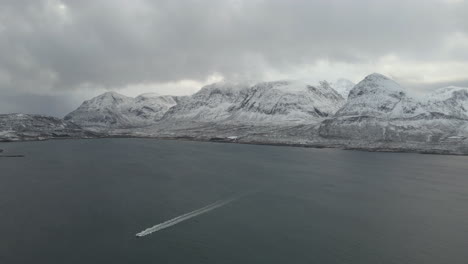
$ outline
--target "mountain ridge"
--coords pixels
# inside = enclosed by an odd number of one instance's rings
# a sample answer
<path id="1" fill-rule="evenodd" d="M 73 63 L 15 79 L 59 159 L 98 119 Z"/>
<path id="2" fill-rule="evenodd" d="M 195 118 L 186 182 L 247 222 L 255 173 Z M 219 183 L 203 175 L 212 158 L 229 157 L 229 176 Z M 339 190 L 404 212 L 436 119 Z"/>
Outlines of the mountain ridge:
<path id="1" fill-rule="evenodd" d="M 177 99 L 173 96 L 158 95 L 153 93 L 142 94 L 134 98 L 122 95 L 115 92 L 106 92 L 82 103 L 78 108 L 65 116 L 64 120 L 78 124 L 83 127 L 90 128 L 104 129 L 120 128 L 137 127 L 149 125 L 161 119 L 165 112 L 173 106 L 177 104 Z"/>
<path id="2" fill-rule="evenodd" d="M 284 80 L 254 84 L 222 82 L 211 84 L 203 87 L 193 95 L 180 97 L 145 94 L 132 98 L 113 92 L 108 92 L 86 101 L 77 109 L 66 116 L 63 122 L 75 125 L 77 130 L 98 131 L 105 136 L 151 137 L 162 138 L 183 138 L 197 140 L 234 141 L 240 143 L 277 144 L 371 150 L 376 151 L 406 151 L 451 154 L 468 154 L 468 88 L 458 87 L 446 87 L 438 89 L 420 98 L 410 96 L 405 88 L 383 75 L 374 72 L 355 85 L 345 81 L 346 88 L 339 92 L 333 88 L 334 84 L 323 81 L 316 85 L 311 85 L 300 81 Z M 49 134 L 49 138 L 54 138 L 53 131 L 63 129 L 52 125 L 44 134 Z M 6 130 L 0 126 L 0 131 Z"/>

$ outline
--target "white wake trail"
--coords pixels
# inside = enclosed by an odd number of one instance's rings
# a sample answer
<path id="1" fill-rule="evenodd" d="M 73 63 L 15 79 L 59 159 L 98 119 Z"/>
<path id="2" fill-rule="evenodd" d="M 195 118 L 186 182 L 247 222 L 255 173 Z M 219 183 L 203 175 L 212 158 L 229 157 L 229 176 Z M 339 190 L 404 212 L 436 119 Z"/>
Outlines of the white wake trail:
<path id="1" fill-rule="evenodd" d="M 142 237 L 161 230 L 177 224 L 179 223 L 208 212 L 228 204 L 240 198 L 245 195 L 241 195 L 229 199 L 218 201 L 216 202 L 201 208 L 174 218 L 146 229 L 143 231 L 136 234 L 137 237 Z"/>

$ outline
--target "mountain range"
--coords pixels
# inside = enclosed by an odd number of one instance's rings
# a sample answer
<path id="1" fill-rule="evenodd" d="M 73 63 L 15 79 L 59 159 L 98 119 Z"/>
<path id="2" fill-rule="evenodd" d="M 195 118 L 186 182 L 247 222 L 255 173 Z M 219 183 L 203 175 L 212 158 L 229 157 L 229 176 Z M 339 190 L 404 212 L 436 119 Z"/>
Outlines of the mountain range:
<path id="1" fill-rule="evenodd" d="M 144 94 L 135 98 L 124 96 L 114 92 L 108 92 L 86 101 L 74 111 L 65 116 L 61 129 L 83 130 L 87 133 L 97 133 L 101 136 L 118 136 L 176 138 L 188 138 L 196 140 L 233 141 L 243 143 L 278 144 L 390 151 L 406 151 L 459 154 L 468 154 L 468 88 L 456 87 L 445 87 L 422 96 L 415 97 L 408 95 L 407 91 L 397 83 L 384 75 L 374 73 L 366 77 L 356 85 L 348 80 L 341 79 L 333 83 L 325 81 L 312 85 L 300 81 L 288 80 L 250 84 L 244 83 L 222 82 L 207 85 L 191 96 L 174 96 L 151 94 Z M 0 131 L 14 131 L 15 129 L 5 121 L 0 126 Z M 4 132 L 0 132 L 0 139 L 9 140 Z M 11 123 L 15 116 L 3 117 Z M 56 129 L 52 126 L 47 129 L 50 133 Z M 27 125 L 22 129 L 29 129 Z"/>

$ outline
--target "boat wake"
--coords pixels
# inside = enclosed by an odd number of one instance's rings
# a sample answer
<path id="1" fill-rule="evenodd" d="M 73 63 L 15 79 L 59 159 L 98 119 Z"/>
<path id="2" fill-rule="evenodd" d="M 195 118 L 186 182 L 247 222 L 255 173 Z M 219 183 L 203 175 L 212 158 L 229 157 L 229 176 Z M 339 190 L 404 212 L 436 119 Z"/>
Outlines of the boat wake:
<path id="1" fill-rule="evenodd" d="M 136 234 L 137 237 L 143 237 L 153 233 L 164 229 L 170 227 L 179 223 L 200 215 L 221 207 L 239 199 L 244 196 L 251 193 L 250 191 L 249 193 L 236 196 L 228 199 L 217 201 L 213 203 L 201 208 L 174 218 L 146 229 Z"/>

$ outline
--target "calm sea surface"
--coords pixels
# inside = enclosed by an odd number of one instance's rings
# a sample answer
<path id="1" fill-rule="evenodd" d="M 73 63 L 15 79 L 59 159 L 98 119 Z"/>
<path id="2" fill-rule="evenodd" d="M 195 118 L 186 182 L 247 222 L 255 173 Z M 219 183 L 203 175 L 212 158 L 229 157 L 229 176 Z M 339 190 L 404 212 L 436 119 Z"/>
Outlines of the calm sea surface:
<path id="1" fill-rule="evenodd" d="M 368 264 L 383 263 L 468 264 L 468 157 L 388 153 L 373 153 L 336 150 L 138 139 L 100 139 L 96 140 L 62 140 L 39 142 L 0 144 L 7 154 L 24 154 L 25 158 L 0 158 L 0 264 L 31 263 L 58 264 L 123 263 L 348 263 Z M 247 192 L 251 193 L 230 203 L 142 238 L 136 238 L 135 234 L 147 228 L 217 201 L 236 197 Z"/>

